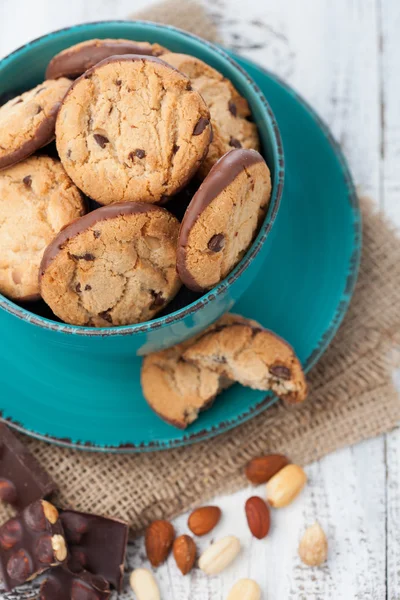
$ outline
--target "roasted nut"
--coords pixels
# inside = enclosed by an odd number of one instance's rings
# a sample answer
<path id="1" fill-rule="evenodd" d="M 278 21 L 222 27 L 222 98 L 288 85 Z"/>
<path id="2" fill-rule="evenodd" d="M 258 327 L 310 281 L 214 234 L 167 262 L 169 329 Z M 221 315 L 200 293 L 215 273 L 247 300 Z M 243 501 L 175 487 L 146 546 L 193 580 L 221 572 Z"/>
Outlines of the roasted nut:
<path id="1" fill-rule="evenodd" d="M 52 564 L 54 561 L 54 552 L 53 548 L 51 535 L 47 534 L 43 534 L 38 540 L 35 546 L 35 555 L 40 562 L 46 564 Z"/>
<path id="2" fill-rule="evenodd" d="M 248 579 L 241 579 L 233 586 L 228 595 L 227 600 L 261 600 L 261 591 L 259 586 L 254 580 Z"/>
<path id="3" fill-rule="evenodd" d="M 300 466 L 293 464 L 289 464 L 281 470 L 269 480 L 266 486 L 267 496 L 267 500 L 272 507 L 277 508 L 285 507 L 293 501 L 302 490 L 307 480 L 306 474 Z"/>
<path id="4" fill-rule="evenodd" d="M 177 565 L 183 575 L 185 575 L 190 572 L 193 567 L 195 561 L 196 555 L 196 546 L 193 540 L 190 536 L 186 535 L 182 535 L 175 539 L 173 546 L 173 554 Z"/>
<path id="5" fill-rule="evenodd" d="M 17 494 L 15 486 L 12 482 L 4 478 L 0 478 L 0 500 L 7 503 L 12 504 L 16 502 L 17 498 Z"/>
<path id="6" fill-rule="evenodd" d="M 268 507 L 264 500 L 257 496 L 253 496 L 247 500 L 245 507 L 246 516 L 249 528 L 254 537 L 261 539 L 266 537 L 270 528 L 270 512 Z"/>
<path id="7" fill-rule="evenodd" d="M 153 575 L 149 570 L 142 568 L 138 568 L 133 571 L 130 576 L 130 585 L 133 591 L 136 596 L 137 600 L 160 600 L 160 593 L 155 579 Z"/>
<path id="8" fill-rule="evenodd" d="M 290 462 L 288 458 L 280 454 L 272 454 L 258 457 L 251 460 L 247 465 L 245 469 L 245 474 L 248 480 L 255 485 L 259 485 L 265 483 L 270 479 Z"/>
<path id="9" fill-rule="evenodd" d="M 201 556 L 199 560 L 199 566 L 202 571 L 209 575 L 215 575 L 221 572 L 233 562 L 239 553 L 241 547 L 239 539 L 234 536 L 227 536 L 209 546 Z"/>
<path id="10" fill-rule="evenodd" d="M 206 506 L 197 509 L 192 512 L 188 519 L 188 526 L 192 533 L 198 536 L 202 536 L 210 532 L 218 523 L 221 517 L 221 511 L 219 507 L 215 506 Z"/>
<path id="11" fill-rule="evenodd" d="M 326 536 L 318 522 L 315 522 L 312 526 L 308 527 L 303 535 L 299 545 L 298 552 L 301 559 L 307 566 L 319 566 L 327 560 L 328 550 L 328 544 Z"/>
<path id="12" fill-rule="evenodd" d="M 28 580 L 29 576 L 33 574 L 33 566 L 32 561 L 30 556 L 23 548 L 12 554 L 7 563 L 7 572 L 10 578 L 11 578 L 17 582 L 22 583 Z"/>
<path id="13" fill-rule="evenodd" d="M 58 511 L 55 506 L 54 506 L 50 503 L 44 500 L 41 500 L 44 514 L 46 519 L 53 525 L 58 521 L 59 515 Z"/>
<path id="14" fill-rule="evenodd" d="M 157 520 L 150 524 L 146 530 L 145 539 L 145 544 L 147 556 L 153 567 L 157 567 L 165 561 L 171 549 L 175 534 L 174 528 L 168 521 L 162 520 Z"/>
<path id="15" fill-rule="evenodd" d="M 66 545 L 65 540 L 62 535 L 56 534 L 52 536 L 51 541 L 52 546 L 55 559 L 59 562 L 63 562 L 67 557 L 67 549 Z"/>
<path id="16" fill-rule="evenodd" d="M 1 547 L 5 550 L 10 550 L 22 537 L 22 527 L 19 521 L 15 519 L 12 519 L 4 524 L 1 528 L 0 533 L 0 543 Z"/>
<path id="17" fill-rule="evenodd" d="M 41 499 L 33 503 L 27 507 L 24 511 L 24 519 L 27 526 L 33 531 L 38 532 L 46 530 L 46 518 L 44 512 L 44 510 Z"/>

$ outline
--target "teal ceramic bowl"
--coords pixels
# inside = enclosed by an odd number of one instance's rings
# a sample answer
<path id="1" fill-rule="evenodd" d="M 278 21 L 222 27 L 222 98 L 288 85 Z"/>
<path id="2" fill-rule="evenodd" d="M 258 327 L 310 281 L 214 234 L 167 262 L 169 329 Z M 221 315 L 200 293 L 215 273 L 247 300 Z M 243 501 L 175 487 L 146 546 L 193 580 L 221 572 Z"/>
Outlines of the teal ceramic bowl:
<path id="1" fill-rule="evenodd" d="M 22 359 L 29 365 L 30 357 L 38 355 L 48 378 L 53 372 L 60 376 L 59 365 L 70 373 L 75 369 L 78 374 L 84 360 L 94 372 L 106 371 L 110 362 L 126 374 L 126 363 L 130 357 L 144 354 L 178 343 L 202 330 L 224 313 L 232 308 L 254 279 L 266 257 L 265 242 L 277 214 L 283 187 L 284 161 L 280 134 L 273 114 L 265 98 L 253 81 L 224 51 L 210 43 L 172 27 L 146 22 L 122 22 L 115 21 L 84 24 L 55 32 L 27 44 L 0 61 L 0 96 L 35 86 L 43 80 L 47 64 L 55 54 L 72 45 L 93 38 L 123 38 L 141 41 L 157 42 L 173 51 L 191 54 L 205 61 L 228 77 L 249 103 L 260 134 L 263 154 L 271 170 L 273 186 L 269 210 L 260 232 L 245 256 L 230 275 L 215 288 L 197 300 L 165 316 L 151 321 L 130 326 L 97 329 L 72 326 L 41 317 L 29 311 L 29 306 L 21 307 L 0 295 L 0 317 L 1 345 L 5 348 L 17 339 Z M 40 378 L 34 377 L 35 394 L 40 394 L 42 384 Z M 48 382 L 46 382 L 43 392 L 48 394 Z M 94 391 L 97 383 L 94 377 Z M 32 370 L 27 366 L 28 373 Z"/>

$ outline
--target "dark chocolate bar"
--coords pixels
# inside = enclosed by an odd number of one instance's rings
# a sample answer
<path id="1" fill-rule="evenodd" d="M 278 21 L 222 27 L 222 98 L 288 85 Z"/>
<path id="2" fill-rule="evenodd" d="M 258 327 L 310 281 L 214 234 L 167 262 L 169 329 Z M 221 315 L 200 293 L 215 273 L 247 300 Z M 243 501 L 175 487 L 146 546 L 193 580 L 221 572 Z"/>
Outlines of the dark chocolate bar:
<path id="1" fill-rule="evenodd" d="M 110 588 L 108 582 L 103 578 L 84 571 L 78 574 L 71 571 L 65 567 L 58 567 L 50 572 L 49 576 L 42 584 L 40 590 L 40 600 L 108 600 L 110 596 Z"/>
<path id="2" fill-rule="evenodd" d="M 96 575 L 100 576 L 107 580 L 111 586 L 121 592 L 129 528 L 127 524 L 118 520 L 69 510 L 62 512 L 60 516 L 64 529 L 70 553 L 69 566 L 75 572 L 79 572 L 79 569 L 85 569 Z"/>
<path id="3" fill-rule="evenodd" d="M 47 497 L 56 490 L 56 486 L 49 476 L 40 465 L 36 459 L 8 428 L 5 424 L 0 424 L 0 500 L 9 503 L 18 511 L 22 510 L 33 502 L 40 499 Z"/>
<path id="4" fill-rule="evenodd" d="M 56 566 L 65 562 L 67 558 L 67 548 L 62 525 L 57 509 L 51 504 L 44 500 L 37 500 L 26 508 L 16 517 L 11 519 L 0 527 L 0 577 L 8 591 L 25 582 L 32 579 L 52 566 Z"/>

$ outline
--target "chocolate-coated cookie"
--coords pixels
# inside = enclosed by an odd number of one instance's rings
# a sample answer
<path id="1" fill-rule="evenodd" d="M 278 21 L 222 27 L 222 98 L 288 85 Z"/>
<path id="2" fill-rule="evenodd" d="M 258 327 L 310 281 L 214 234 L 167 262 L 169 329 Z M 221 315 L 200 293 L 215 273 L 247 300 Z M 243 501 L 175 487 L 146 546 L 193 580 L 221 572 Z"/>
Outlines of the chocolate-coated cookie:
<path id="1" fill-rule="evenodd" d="M 71 79 L 75 79 L 81 75 L 87 70 L 103 60 L 111 56 L 130 54 L 159 56 L 169 51 L 158 44 L 151 44 L 147 42 L 141 42 L 123 39 L 92 39 L 77 44 L 66 49 L 53 57 L 48 66 L 46 72 L 46 79 L 56 79 L 60 77 L 67 77 Z"/>
<path id="2" fill-rule="evenodd" d="M 97 209 L 66 227 L 51 243 L 44 254 L 40 269 L 40 286 L 42 297 L 58 317 L 70 324 L 100 327 L 137 323 L 153 318 L 175 295 L 179 289 L 180 282 L 175 269 L 177 240 L 179 224 L 176 218 L 163 208 L 143 203 L 122 203 Z"/>
<path id="3" fill-rule="evenodd" d="M 199 369 L 208 369 L 216 372 L 220 377 L 224 377 L 251 388 L 266 391 L 271 390 L 280 398 L 290 403 L 298 403 L 303 401 L 307 394 L 307 385 L 301 364 L 290 345 L 274 333 L 259 326 L 255 326 L 253 322 L 227 323 L 221 322 L 188 347 L 182 354 L 183 361 L 194 363 Z"/>
<path id="4" fill-rule="evenodd" d="M 220 73 L 202 61 L 190 55 L 170 53 L 162 56 L 164 60 L 188 76 L 191 81 L 193 88 L 201 94 L 210 109 L 213 137 L 207 156 L 199 170 L 199 176 L 205 177 L 217 160 L 233 148 L 246 148 L 259 149 L 259 139 L 256 125 L 249 120 L 251 113 L 247 100 L 240 95 L 231 82 Z"/>
<path id="5" fill-rule="evenodd" d="M 51 142 L 54 137 L 56 116 L 61 102 L 71 83 L 68 79 L 62 78 L 56 81 L 52 80 L 46 81 L 31 90 L 20 95 L 0 107 L 0 170 L 19 162 L 30 156 L 40 148 Z"/>
<path id="6" fill-rule="evenodd" d="M 197 170 L 208 150 L 211 134 L 210 115 L 207 107 L 200 94 L 192 90 L 189 79 L 158 58 L 149 56 L 126 55 L 109 58 L 99 63 L 74 82 L 64 100 L 57 119 L 56 131 L 58 152 L 65 168 L 75 183 L 90 197 L 102 204 L 109 204 L 121 201 L 162 202 L 182 188 Z"/>
<path id="7" fill-rule="evenodd" d="M 82 196 L 65 172 L 60 162 L 46 156 L 33 156 L 18 164 L 0 172 L 0 293 L 15 300 L 31 300 L 39 298 L 39 286 L 38 282 L 39 266 L 45 249 L 62 227 L 85 213 L 85 205 Z"/>
<path id="8" fill-rule="evenodd" d="M 184 284 L 195 292 L 212 288 L 227 276 L 244 255 L 252 241 L 267 210 L 271 192 L 270 172 L 262 156 L 255 150 L 236 149 L 229 152 L 216 163 L 194 196 L 186 212 L 181 225 L 178 248 L 177 263 L 178 272 Z"/>

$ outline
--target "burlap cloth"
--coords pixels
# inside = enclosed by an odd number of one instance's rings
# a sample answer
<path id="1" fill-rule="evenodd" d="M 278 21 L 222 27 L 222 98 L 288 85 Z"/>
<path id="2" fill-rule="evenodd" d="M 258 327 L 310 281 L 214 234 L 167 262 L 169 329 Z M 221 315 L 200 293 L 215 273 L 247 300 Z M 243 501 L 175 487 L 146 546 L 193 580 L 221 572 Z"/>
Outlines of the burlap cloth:
<path id="1" fill-rule="evenodd" d="M 400 341 L 400 242 L 396 234 L 372 208 L 368 201 L 361 200 L 364 226 L 364 248 L 358 284 L 348 313 L 335 339 L 319 363 L 309 375 L 311 393 L 307 403 L 297 408 L 289 408 L 279 403 L 245 424 L 212 440 L 181 449 L 138 455 L 120 455 L 87 453 L 63 449 L 24 437 L 25 442 L 59 485 L 58 504 L 81 510 L 113 515 L 128 520 L 136 533 L 154 518 L 173 516 L 203 502 L 218 493 L 232 491 L 244 485 L 243 468 L 248 460 L 258 454 L 273 451 L 287 454 L 301 465 L 316 460 L 336 449 L 393 429 L 400 420 L 400 402 L 392 381 L 395 353 L 394 348 Z M 190 1 L 169 0 L 160 7 L 147 13 L 145 17 L 169 22 L 214 37 L 216 32 L 205 15 Z M 0 508 L 0 523 L 5 516 L 4 508 Z"/>

